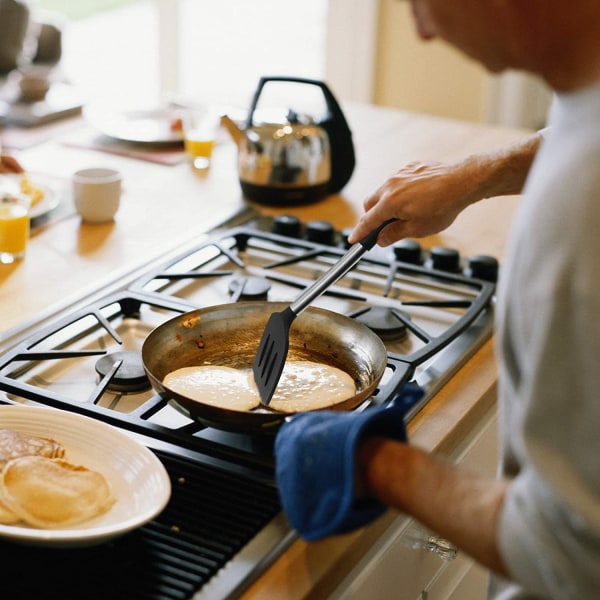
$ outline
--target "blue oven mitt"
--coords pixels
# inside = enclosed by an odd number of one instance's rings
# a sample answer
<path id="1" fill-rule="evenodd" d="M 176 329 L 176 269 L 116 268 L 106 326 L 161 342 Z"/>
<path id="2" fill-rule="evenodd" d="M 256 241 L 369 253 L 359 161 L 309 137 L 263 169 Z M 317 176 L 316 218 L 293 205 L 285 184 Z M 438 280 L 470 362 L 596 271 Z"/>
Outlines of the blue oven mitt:
<path id="1" fill-rule="evenodd" d="M 385 512 L 386 506 L 375 500 L 363 500 L 355 503 L 355 457 L 359 442 L 367 436 L 382 436 L 406 442 L 404 418 L 406 411 L 423 397 L 423 390 L 413 382 L 403 386 L 394 400 L 385 407 L 368 408 L 361 412 L 317 411 L 298 414 L 280 428 L 275 441 L 276 477 L 282 506 L 290 523 L 305 540 L 316 540 L 327 536 L 348 532 L 361 527 L 374 520 Z"/>

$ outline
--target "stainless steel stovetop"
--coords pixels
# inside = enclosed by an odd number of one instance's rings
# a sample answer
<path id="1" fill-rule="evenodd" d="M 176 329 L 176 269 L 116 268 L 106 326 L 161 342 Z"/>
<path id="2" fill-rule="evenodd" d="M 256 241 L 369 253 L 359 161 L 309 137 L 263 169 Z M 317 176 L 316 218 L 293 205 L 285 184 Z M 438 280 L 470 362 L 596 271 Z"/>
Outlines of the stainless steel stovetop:
<path id="1" fill-rule="evenodd" d="M 47 405 L 95 417 L 128 431 L 154 450 L 167 468 L 173 482 L 174 496 L 163 514 L 143 528 L 103 547 L 73 552 L 0 546 L 11 561 L 5 570 L 27 587 L 24 597 L 34 597 L 44 590 L 62 598 L 162 598 L 228 598 L 237 596 L 295 537 L 280 510 L 273 475 L 272 436 L 224 431 L 191 420 L 148 387 L 138 358 L 144 339 L 153 328 L 177 315 L 202 306 L 249 300 L 290 301 L 332 265 L 345 251 L 345 235 L 324 222 L 300 223 L 296 217 L 264 218 L 253 212 L 245 222 L 224 227 L 158 261 L 39 322 L 28 323 L 0 339 L 0 402 Z M 388 351 L 388 365 L 380 385 L 358 410 L 390 401 L 403 381 L 415 380 L 427 390 L 423 401 L 408 410 L 410 420 L 491 334 L 497 262 L 486 256 L 463 258 L 450 248 L 437 248 L 425 253 L 415 242 L 405 241 L 389 249 L 376 248 L 314 304 L 362 321 L 381 335 Z M 52 569 L 59 570 L 66 557 L 74 567 L 75 578 L 56 579 Z M 22 562 L 31 564 L 32 555 L 44 573 L 24 579 Z M 117 570 L 123 583 L 116 587 L 102 574 Z"/>

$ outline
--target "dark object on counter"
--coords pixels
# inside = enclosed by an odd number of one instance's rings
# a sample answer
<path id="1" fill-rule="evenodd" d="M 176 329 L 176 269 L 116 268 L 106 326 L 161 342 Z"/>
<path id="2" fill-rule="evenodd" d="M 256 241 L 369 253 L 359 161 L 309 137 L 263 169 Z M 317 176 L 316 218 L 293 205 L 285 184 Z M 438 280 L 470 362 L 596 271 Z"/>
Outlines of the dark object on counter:
<path id="1" fill-rule="evenodd" d="M 180 368 L 205 364 L 243 369 L 251 369 L 261 335 L 272 312 L 285 309 L 289 304 L 272 302 L 240 302 L 209 307 L 189 312 L 169 320 L 155 328 L 145 340 L 142 349 L 142 360 L 152 386 L 161 396 L 169 398 L 174 406 L 186 415 L 221 429 L 237 432 L 253 432 L 274 433 L 289 414 L 260 406 L 248 411 L 233 410 L 215 406 L 186 397 L 168 388 L 163 382 L 166 375 Z M 290 359 L 305 360 L 329 364 L 346 372 L 354 379 L 356 387 L 355 395 L 334 405 L 333 410 L 349 410 L 355 408 L 373 393 L 385 371 L 387 363 L 386 349 L 380 338 L 365 326 L 347 317 L 324 309 L 310 307 L 296 321 L 290 335 Z"/>
<path id="2" fill-rule="evenodd" d="M 369 436 L 378 435 L 401 441 L 406 441 L 404 417 L 408 409 L 422 398 L 423 390 L 414 383 L 407 383 L 402 387 L 394 400 L 386 407 L 369 408 L 359 413 L 354 412 L 341 415 L 328 411 L 304 413 L 294 417 L 280 429 L 275 441 L 276 479 L 283 508 L 291 524 L 305 540 L 316 540 L 328 536 L 349 532 L 370 523 L 385 512 L 386 506 L 375 500 L 365 500 L 355 503 L 355 491 L 356 453 L 359 442 Z"/>
<path id="3" fill-rule="evenodd" d="M 33 59 L 34 64 L 55 65 L 60 62 L 62 55 L 62 32 L 61 28 L 58 24 L 49 22 L 41 22 L 39 25 L 39 31 L 37 41 L 36 53 Z"/>
<path id="4" fill-rule="evenodd" d="M 355 158 L 351 132 L 339 104 L 325 83 L 317 80 L 293 77 L 262 77 L 254 95 L 245 125 L 241 130 L 231 119 L 224 117 L 224 123 L 238 144 L 239 150 L 238 166 L 240 182 L 245 197 L 256 202 L 275 205 L 307 204 L 321 199 L 328 194 L 339 192 L 349 180 L 355 167 Z M 317 86 L 322 92 L 327 110 L 323 118 L 317 121 L 306 115 L 301 115 L 290 109 L 284 123 L 257 123 L 255 118 L 257 106 L 265 85 L 270 82 L 288 82 Z"/>
<path id="5" fill-rule="evenodd" d="M 284 310 L 280 312 L 274 312 L 270 317 L 263 333 L 253 365 L 253 371 L 256 384 L 260 394 L 262 403 L 267 406 L 273 395 L 281 377 L 288 353 L 290 328 L 295 318 L 350 269 L 355 266 L 360 258 L 375 245 L 380 231 L 396 219 L 392 219 L 385 222 L 353 246 L 321 277 L 310 286 L 293 302 Z"/>
<path id="6" fill-rule="evenodd" d="M 37 20 L 35 14 L 32 14 L 28 3 L 21 0 L 0 0 L 0 74 L 7 74 L 13 70 L 22 68 L 30 64 L 52 66 L 58 64 L 62 56 L 62 28 L 57 19 L 54 23 L 49 15 L 42 20 Z"/>
<path id="7" fill-rule="evenodd" d="M 0 0 L 0 74 L 5 74 L 17 68 L 28 32 L 30 21 L 30 13 L 27 3 L 17 0 Z"/>

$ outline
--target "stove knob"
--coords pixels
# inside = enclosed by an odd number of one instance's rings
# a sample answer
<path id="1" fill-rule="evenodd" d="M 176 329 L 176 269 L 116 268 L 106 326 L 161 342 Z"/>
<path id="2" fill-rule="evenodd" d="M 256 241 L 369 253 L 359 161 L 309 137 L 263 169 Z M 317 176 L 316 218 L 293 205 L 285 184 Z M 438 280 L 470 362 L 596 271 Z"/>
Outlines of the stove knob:
<path id="1" fill-rule="evenodd" d="M 444 247 L 438 247 L 431 248 L 430 254 L 431 260 L 431 265 L 433 269 L 449 272 L 458 272 L 460 265 L 460 257 L 459 252 L 455 249 Z"/>
<path id="2" fill-rule="evenodd" d="M 349 244 L 348 239 L 349 235 L 353 230 L 352 226 L 348 228 L 346 228 L 341 231 L 341 244 L 345 249 L 349 249 L 351 245 Z"/>
<path id="3" fill-rule="evenodd" d="M 298 238 L 301 236 L 301 227 L 302 225 L 300 220 L 297 216 L 291 215 L 279 215 L 273 218 L 272 232 L 276 234 L 289 237 Z"/>
<path id="4" fill-rule="evenodd" d="M 306 237 L 309 241 L 325 245 L 335 245 L 335 230 L 333 226 L 330 222 L 321 220 L 314 220 L 307 223 L 305 232 Z"/>
<path id="5" fill-rule="evenodd" d="M 420 243 L 414 240 L 404 239 L 393 245 L 393 250 L 396 260 L 413 264 L 421 264 L 422 252 Z"/>
<path id="6" fill-rule="evenodd" d="M 491 256 L 483 255 L 478 255 L 470 257 L 465 274 L 470 277 L 493 282 L 497 282 L 498 276 L 499 264 L 497 259 Z"/>

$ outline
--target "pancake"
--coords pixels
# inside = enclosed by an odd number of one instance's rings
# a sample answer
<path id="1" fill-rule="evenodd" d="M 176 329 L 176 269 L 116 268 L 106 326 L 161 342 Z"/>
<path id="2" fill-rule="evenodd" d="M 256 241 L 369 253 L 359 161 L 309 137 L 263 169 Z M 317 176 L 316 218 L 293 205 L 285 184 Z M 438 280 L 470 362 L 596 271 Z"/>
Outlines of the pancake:
<path id="1" fill-rule="evenodd" d="M 355 382 L 349 374 L 328 364 L 308 361 L 287 361 L 278 386 L 269 405 L 274 410 L 287 413 L 315 410 L 328 407 L 353 397 L 356 392 Z M 251 370 L 243 370 L 210 365 L 180 368 L 168 374 L 163 381 L 167 388 L 187 398 L 209 405 L 236 411 L 248 411 L 261 406 L 260 396 Z"/>
<path id="2" fill-rule="evenodd" d="M 102 474 L 82 466 L 74 465 L 62 459 L 51 459 L 39 456 L 24 456 L 10 461 L 6 464 L 0 478 L 0 500 L 23 521 L 36 527 L 49 529 L 60 528 L 86 521 L 107 511 L 114 502 L 109 485 Z"/>
<path id="3" fill-rule="evenodd" d="M 293 413 L 327 408 L 352 397 L 356 394 L 356 386 L 352 377 L 340 369 L 324 363 L 318 363 L 307 361 L 287 361 L 278 385 L 270 402 L 269 406 L 275 410 L 288 413 Z"/>
<path id="4" fill-rule="evenodd" d="M 164 378 L 163 382 L 167 388 L 187 398 L 209 405 L 236 411 L 248 411 L 260 405 L 260 398 L 256 388 L 247 371 L 221 366 L 205 365 L 201 366 L 185 367 L 171 372 Z"/>
<path id="5" fill-rule="evenodd" d="M 27 434 L 7 429 L 0 429 L 0 471 L 9 460 L 23 456 L 32 455 L 43 456 L 47 458 L 63 458 L 65 454 L 65 449 L 60 443 L 52 439 Z"/>
<path id="6" fill-rule="evenodd" d="M 12 524 L 17 523 L 20 519 L 18 515 L 11 510 L 0 500 L 0 524 Z"/>

